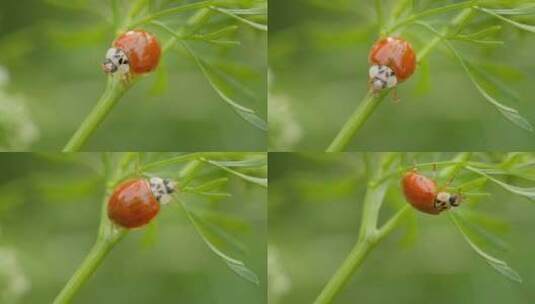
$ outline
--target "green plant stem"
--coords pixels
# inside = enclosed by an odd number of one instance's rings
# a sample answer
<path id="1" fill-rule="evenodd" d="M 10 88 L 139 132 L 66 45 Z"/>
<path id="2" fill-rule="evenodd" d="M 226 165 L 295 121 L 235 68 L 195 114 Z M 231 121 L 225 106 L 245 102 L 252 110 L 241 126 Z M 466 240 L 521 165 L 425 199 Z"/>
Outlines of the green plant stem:
<path id="1" fill-rule="evenodd" d="M 72 299 L 82 286 L 91 276 L 96 270 L 110 251 L 129 231 L 114 225 L 108 217 L 107 210 L 107 202 L 111 191 L 116 185 L 120 181 L 120 177 L 124 172 L 130 163 L 136 159 L 139 153 L 129 152 L 124 154 L 113 174 L 111 174 L 107 182 L 107 192 L 101 204 L 100 219 L 97 240 L 89 253 L 55 299 L 53 304 L 63 304 L 70 303 Z"/>
<path id="2" fill-rule="evenodd" d="M 353 249 L 351 251 L 346 259 L 339 268 L 314 302 L 314 304 L 321 304 L 332 303 L 335 297 L 346 284 L 356 270 L 362 263 L 375 244 L 373 244 L 366 242 L 357 242 Z"/>
<path id="3" fill-rule="evenodd" d="M 126 234 L 126 230 L 121 230 L 111 238 L 97 240 L 87 256 L 53 302 L 55 304 L 63 304 L 70 303 L 75 294 L 78 292 L 81 287 L 91 276 L 96 270 L 104 258 L 119 240 Z"/>
<path id="4" fill-rule="evenodd" d="M 109 76 L 106 88 L 100 99 L 89 115 L 85 119 L 63 149 L 63 152 L 74 152 L 79 151 L 89 138 L 95 131 L 117 103 L 126 91 L 128 87 L 118 77 Z"/>
<path id="5" fill-rule="evenodd" d="M 370 89 L 367 93 L 357 108 L 338 133 L 327 149 L 326 152 L 337 152 L 344 151 L 350 142 L 377 108 L 377 107 L 390 91 L 390 89 L 378 94 L 374 94 Z M 446 34 L 453 31 L 458 31 L 459 29 L 471 15 L 474 10 L 471 8 L 466 8 L 460 12 L 457 16 L 455 16 L 451 23 L 441 31 Z M 435 37 L 428 43 L 421 48 L 417 55 L 418 63 L 442 40 L 438 37 Z M 476 3 L 476 1 L 470 1 L 465 3 L 472 5 Z"/>
<path id="6" fill-rule="evenodd" d="M 107 199 L 108 195 L 106 195 L 101 206 L 101 216 L 97 240 L 89 253 L 55 299 L 53 304 L 63 304 L 70 303 L 74 296 L 101 264 L 103 260 L 115 245 L 127 234 L 128 230 L 115 226 L 109 219 L 107 215 Z M 127 154 L 124 158 L 129 157 Z"/>
<path id="7" fill-rule="evenodd" d="M 393 165 L 397 157 L 397 153 L 390 153 L 383 156 L 379 165 L 373 171 L 364 199 L 359 235 L 357 242 L 347 257 L 323 289 L 313 304 L 324 304 L 331 303 L 339 292 L 344 288 L 352 276 L 362 263 L 370 251 L 383 239 L 394 230 L 409 209 L 407 206 L 401 209 L 378 230 L 377 223 L 381 207 L 387 190 L 389 186 L 389 182 L 376 183 L 374 181 L 393 169 Z"/>
<path id="8" fill-rule="evenodd" d="M 388 91 L 377 94 L 369 90 L 367 94 L 353 113 L 336 136 L 327 149 L 327 152 L 339 152 L 345 149 L 353 137 L 360 129 L 368 119 L 387 94 Z"/>

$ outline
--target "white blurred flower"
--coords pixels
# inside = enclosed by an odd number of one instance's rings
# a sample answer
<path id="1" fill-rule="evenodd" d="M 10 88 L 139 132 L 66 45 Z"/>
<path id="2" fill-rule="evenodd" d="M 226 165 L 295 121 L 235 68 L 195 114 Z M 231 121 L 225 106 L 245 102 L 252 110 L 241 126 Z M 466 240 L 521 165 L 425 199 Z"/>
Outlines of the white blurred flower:
<path id="1" fill-rule="evenodd" d="M 23 272 L 17 259 L 15 251 L 13 249 L 5 247 L 0 247 L 0 303 L 17 303 L 24 294 L 30 290 L 30 282 Z"/>
<path id="2" fill-rule="evenodd" d="M 278 250 L 275 246 L 271 245 L 268 248 L 268 296 L 270 304 L 276 304 L 280 302 L 280 299 L 290 291 L 292 286 L 291 280 L 288 274 L 283 267 L 279 255 Z"/>
<path id="3" fill-rule="evenodd" d="M 303 130 L 294 117 L 291 107 L 291 100 L 287 95 L 277 94 L 270 92 L 268 98 L 269 133 L 270 147 L 272 150 L 287 151 L 292 150 L 292 147 L 300 141 L 303 135 Z M 271 84 L 274 80 L 273 73 L 269 72 L 268 77 L 271 88 Z"/>
<path id="4" fill-rule="evenodd" d="M 9 80 L 9 75 L 6 69 L 0 66 L 0 151 L 14 151 L 27 150 L 30 145 L 38 139 L 39 135 L 39 131 L 36 125 L 33 121 L 29 113 L 24 96 L 18 95 L 13 95 L 6 92 L 3 88 Z"/>

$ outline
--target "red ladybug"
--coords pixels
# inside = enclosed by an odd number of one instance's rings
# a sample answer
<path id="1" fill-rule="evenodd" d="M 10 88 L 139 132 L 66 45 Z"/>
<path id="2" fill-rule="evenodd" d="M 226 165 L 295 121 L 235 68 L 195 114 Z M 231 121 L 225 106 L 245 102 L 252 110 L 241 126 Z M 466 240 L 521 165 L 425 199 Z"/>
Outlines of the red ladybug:
<path id="1" fill-rule="evenodd" d="M 110 197 L 108 203 L 108 215 L 111 220 L 118 225 L 125 228 L 134 228 L 142 226 L 151 221 L 158 213 L 160 208 L 160 204 L 166 204 L 172 199 L 171 195 L 175 190 L 175 183 L 169 180 L 156 177 L 152 177 L 149 182 L 145 179 L 137 179 L 125 181 L 116 188 Z"/>
<path id="2" fill-rule="evenodd" d="M 406 199 L 413 207 L 425 213 L 432 214 L 437 214 L 452 207 L 457 207 L 460 203 L 460 196 L 443 191 L 437 191 L 436 183 L 431 179 L 412 170 L 408 172 L 403 176 L 401 185 Z"/>
<path id="3" fill-rule="evenodd" d="M 415 70 L 416 66 L 416 55 L 410 43 L 400 38 L 388 37 L 378 40 L 373 46 L 369 55 L 370 70 L 369 71 L 370 83 L 374 91 L 379 91 L 385 88 L 391 88 L 409 78 Z"/>
<path id="4" fill-rule="evenodd" d="M 161 54 L 161 48 L 159 42 L 154 36 L 147 32 L 142 30 L 131 30 L 118 37 L 114 42 L 112 48 L 108 49 L 105 60 L 102 66 L 104 72 L 112 74 L 118 72 L 123 75 L 130 73 L 139 74 L 151 72 L 156 68 L 159 62 Z"/>

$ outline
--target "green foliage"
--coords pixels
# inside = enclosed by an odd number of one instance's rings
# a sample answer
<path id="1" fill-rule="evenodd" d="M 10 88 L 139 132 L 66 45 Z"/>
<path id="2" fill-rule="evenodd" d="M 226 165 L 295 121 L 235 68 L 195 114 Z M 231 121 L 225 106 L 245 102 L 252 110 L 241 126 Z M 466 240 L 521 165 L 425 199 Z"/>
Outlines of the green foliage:
<path id="1" fill-rule="evenodd" d="M 297 155 L 275 154 L 270 163 L 270 246 L 275 246 L 285 266 L 291 288 L 282 295 L 273 295 L 280 299 L 278 303 L 312 302 L 332 275 L 331 281 L 340 282 L 339 274 L 357 254 L 359 246 L 367 246 L 362 232 L 370 212 L 378 212 L 376 238 L 370 238 L 372 249 L 356 272 L 350 272 L 356 277 L 338 295 L 335 302 L 344 303 L 366 290 L 371 303 L 383 303 L 396 299 L 399 290 L 404 290 L 404 300 L 420 300 L 439 297 L 445 301 L 454 301 L 465 298 L 467 293 L 462 290 L 443 292 L 432 288 L 421 291 L 427 283 L 453 284 L 453 280 L 463 285 L 476 281 L 487 280 L 495 289 L 473 299 L 473 303 L 484 303 L 488 297 L 513 300 L 520 295 L 509 290 L 510 286 L 505 279 L 522 283 L 518 290 L 532 288 L 531 262 L 526 254 L 533 247 L 524 240 L 533 226 L 530 220 L 534 211 L 531 205 L 535 154 L 531 153 L 375 153 L 301 154 Z M 462 195 L 461 205 L 435 216 L 424 214 L 410 207 L 404 197 L 399 181 L 405 172 L 415 168 L 422 174 L 435 179 L 438 188 Z M 387 185 L 384 202 L 369 203 L 375 189 Z M 394 159 L 387 166 L 379 164 L 388 158 Z M 356 223 L 362 227 L 357 241 Z M 377 177 L 377 168 L 388 169 Z M 474 257 L 481 259 L 484 263 L 472 263 Z M 380 292 L 372 288 L 377 284 L 382 285 Z M 500 276 L 493 276 L 489 269 L 495 270 Z M 314 276 L 311 276 L 310 265 L 314 265 Z M 357 243 L 348 255 L 353 242 Z M 395 237 L 402 241 L 388 241 Z M 392 232 L 392 237 L 384 238 Z"/>
<path id="2" fill-rule="evenodd" d="M 4 172 L 0 176 L 0 222 L 3 229 L 2 243 L 16 248 L 23 273 L 27 274 L 32 289 L 20 296 L 23 302 L 37 302 L 54 297 L 80 262 L 95 235 L 99 214 L 101 218 L 97 243 L 92 252 L 93 257 L 108 239 L 120 242 L 93 276 L 90 284 L 83 285 L 75 300 L 81 303 L 99 302 L 100 296 L 119 301 L 141 282 L 150 289 L 138 289 L 139 297 L 130 300 L 140 304 L 150 300 L 165 302 L 178 299 L 191 303 L 204 303 L 216 295 L 224 303 L 233 303 L 238 289 L 249 302 L 262 301 L 265 270 L 264 236 L 266 194 L 265 189 L 207 162 L 219 162 L 237 172 L 259 179 L 266 179 L 266 153 L 131 153 L 25 154 L 5 154 L 0 160 Z M 158 216 L 146 227 L 127 232 L 114 226 L 107 217 L 106 208 L 107 198 L 117 184 L 127 179 L 160 175 L 177 181 L 179 191 L 170 206 L 162 206 Z M 105 272 L 118 273 L 122 278 L 120 284 L 108 292 L 92 293 L 93 285 L 98 289 L 114 285 Z M 206 289 L 201 293 L 183 291 L 194 290 L 199 284 L 206 286 L 223 286 L 214 290 Z M 50 246 L 45 254 L 37 249 L 44 239 Z M 132 271 L 125 271 L 125 263 L 131 263 Z M 156 296 L 150 290 L 156 289 L 163 291 Z M 41 271 L 54 267 L 55 272 Z M 78 269 L 91 269 L 84 264 Z M 237 274 L 233 276 L 225 266 Z M 142 268 L 132 266 L 142 264 Z M 204 241 L 210 250 L 203 246 Z"/>
<path id="3" fill-rule="evenodd" d="M 517 127 L 532 132 L 532 108 L 529 93 L 531 68 L 526 51 L 534 47 L 532 32 L 533 22 L 533 3 L 529 1 L 366 1 L 355 0 L 342 2 L 331 1 L 320 6 L 317 1 L 301 1 L 301 6 L 275 2 L 272 6 L 269 53 L 270 66 L 277 80 L 270 88 L 277 94 L 285 94 L 292 100 L 293 116 L 300 127 L 306 131 L 306 136 L 296 144 L 295 149 L 306 149 L 326 146 L 340 128 L 355 108 L 355 102 L 367 100 L 367 60 L 369 48 L 378 37 L 388 35 L 402 37 L 411 42 L 418 55 L 419 64 L 413 77 L 398 87 L 401 103 L 394 105 L 382 105 L 373 110 L 373 117 L 355 131 L 360 137 L 350 145 L 351 149 L 382 150 L 434 150 L 446 140 L 459 149 L 451 147 L 447 150 L 478 150 L 501 146 L 507 138 L 517 147 L 531 147 L 531 134 L 513 131 Z M 493 120 L 498 116 L 505 118 L 513 128 L 486 123 Z M 473 93 L 479 94 L 488 104 L 476 105 Z M 519 77 L 513 80 L 504 75 L 512 68 Z M 489 65 L 504 63 L 504 67 L 488 70 Z M 460 71 L 451 65 L 453 59 L 460 63 Z M 321 117 L 321 128 L 318 123 L 318 113 L 329 113 Z M 479 140 L 475 133 L 482 133 L 486 140 Z M 498 115 L 487 111 L 489 103 Z M 466 75 L 466 82 L 464 77 L 453 77 L 460 72 Z M 294 12 L 289 18 L 283 11 Z M 422 31 L 420 26 L 425 24 L 425 29 L 433 31 Z M 408 140 L 405 134 L 412 134 Z"/>
<path id="4" fill-rule="evenodd" d="M 14 9 L 14 3 L 3 2 L 0 11 L 13 11 L 13 18 L 4 18 L 0 27 L 0 63 L 17 72 L 9 86 L 9 90 L 29 92 L 28 105 L 39 129 L 46 129 L 31 147 L 37 149 L 48 149 L 61 146 L 87 113 L 103 83 L 99 65 L 106 50 L 117 36 L 128 29 L 139 28 L 149 31 L 158 37 L 165 51 L 159 69 L 150 75 L 140 77 L 126 95 L 124 105 L 114 105 L 113 118 L 104 120 L 103 127 L 107 130 L 90 139 L 91 150 L 130 150 L 127 143 L 136 142 L 136 150 L 178 150 L 197 150 L 208 147 L 224 149 L 231 146 L 240 150 L 259 150 L 266 145 L 260 130 L 265 128 L 266 102 L 265 92 L 266 52 L 257 46 L 267 44 L 266 33 L 250 26 L 267 24 L 266 1 L 245 0 L 197 1 L 180 2 L 174 1 L 98 1 L 30 0 Z M 52 113 L 71 113 L 61 121 L 57 119 Z M 225 109 L 228 104 L 244 121 L 236 120 L 233 112 Z M 198 66 L 196 58 L 202 61 L 208 73 Z M 194 57 L 182 46 L 187 42 Z M 146 140 L 133 140 L 132 133 Z M 248 121 L 254 128 L 242 127 Z M 188 130 L 188 140 L 184 139 L 184 130 Z M 209 86 L 213 86 L 215 94 L 208 90 Z M 126 123 L 134 129 L 123 128 Z"/>

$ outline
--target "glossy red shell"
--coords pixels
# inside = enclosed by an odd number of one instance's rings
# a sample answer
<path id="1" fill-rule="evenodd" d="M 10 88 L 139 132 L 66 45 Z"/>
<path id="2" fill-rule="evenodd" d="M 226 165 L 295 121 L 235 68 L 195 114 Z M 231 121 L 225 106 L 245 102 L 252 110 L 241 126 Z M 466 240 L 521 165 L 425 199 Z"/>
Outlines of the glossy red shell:
<path id="1" fill-rule="evenodd" d="M 139 74 L 153 71 L 158 65 L 161 54 L 161 48 L 159 42 L 154 36 L 143 30 L 131 30 L 118 37 L 114 42 L 114 46 L 123 50 L 126 54 L 129 60 L 130 68 L 133 73 Z"/>
<path id="2" fill-rule="evenodd" d="M 416 55 L 410 43 L 400 38 L 387 37 L 379 40 L 373 45 L 369 55 L 369 60 L 370 64 L 376 64 L 385 65 L 391 68 L 394 72 L 399 83 L 407 79 L 414 73 L 416 66 Z"/>
<path id="3" fill-rule="evenodd" d="M 110 197 L 108 203 L 108 215 L 111 220 L 120 226 L 127 228 L 134 228 L 142 226 L 146 224 L 159 213 L 160 205 L 152 193 L 148 182 L 143 179 L 137 179 L 124 182 L 117 187 Z"/>
<path id="4" fill-rule="evenodd" d="M 432 179 L 420 174 L 413 170 L 408 172 L 403 176 L 401 185 L 406 199 L 413 207 L 423 212 L 430 214 L 436 214 L 440 213 L 440 210 L 436 209 L 434 204 L 437 191 L 436 183 Z"/>

